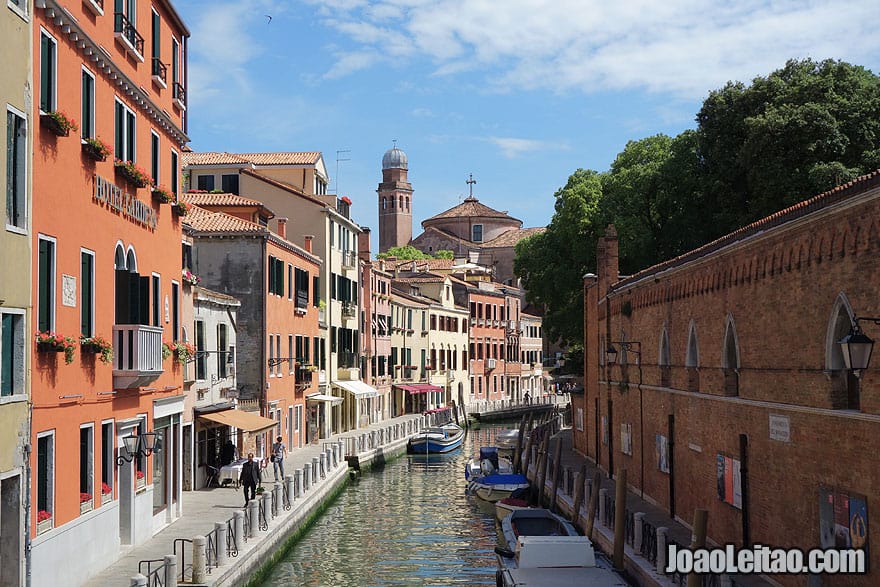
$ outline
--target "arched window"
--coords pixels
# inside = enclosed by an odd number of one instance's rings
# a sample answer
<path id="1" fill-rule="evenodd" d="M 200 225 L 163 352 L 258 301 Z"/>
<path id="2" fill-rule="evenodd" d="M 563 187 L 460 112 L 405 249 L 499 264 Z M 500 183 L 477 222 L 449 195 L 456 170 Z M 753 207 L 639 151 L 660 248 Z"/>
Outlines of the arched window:
<path id="1" fill-rule="evenodd" d="M 830 376 L 832 385 L 831 392 L 831 407 L 835 409 L 849 409 L 858 410 L 860 406 L 860 381 L 851 370 L 846 369 L 840 345 L 838 341 L 850 332 L 853 322 L 854 313 L 845 293 L 840 293 L 835 301 L 826 330 L 825 353 L 825 365 L 826 373 Z"/>
<path id="2" fill-rule="evenodd" d="M 725 330 L 722 354 L 722 367 L 724 375 L 724 393 L 728 396 L 735 396 L 739 395 L 738 383 L 739 367 L 740 367 L 738 342 L 734 322 L 732 316 L 728 314 Z"/>
<path id="3" fill-rule="evenodd" d="M 658 363 L 660 370 L 660 384 L 664 387 L 669 387 L 671 384 L 671 356 L 668 332 L 665 326 L 660 336 Z"/>
<path id="4" fill-rule="evenodd" d="M 121 270 L 126 269 L 126 265 L 125 252 L 123 247 L 121 243 L 118 243 L 116 247 L 114 261 L 114 268 L 117 270 Z"/>
<path id="5" fill-rule="evenodd" d="M 700 388 L 699 375 L 699 355 L 698 342 L 695 323 L 692 319 L 689 326 L 689 331 L 685 364 L 688 375 L 688 390 L 698 392 Z"/>

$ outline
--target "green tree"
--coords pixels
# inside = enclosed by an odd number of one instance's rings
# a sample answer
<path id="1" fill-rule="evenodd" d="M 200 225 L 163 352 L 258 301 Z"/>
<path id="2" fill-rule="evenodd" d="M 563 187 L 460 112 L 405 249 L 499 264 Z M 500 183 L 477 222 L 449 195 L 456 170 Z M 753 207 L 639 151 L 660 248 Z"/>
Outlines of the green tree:
<path id="1" fill-rule="evenodd" d="M 436 251 L 433 258 L 440 259 L 454 259 L 454 252 L 451 250 L 445 250 L 441 249 Z"/>
<path id="2" fill-rule="evenodd" d="M 386 252 L 377 254 L 376 259 L 383 259 L 394 256 L 399 260 L 411 260 L 432 259 L 431 255 L 426 254 L 410 245 L 399 247 L 391 247 Z"/>
<path id="3" fill-rule="evenodd" d="M 599 217 L 599 203 L 602 192 L 600 175 L 596 171 L 580 169 L 570 176 L 566 185 L 555 193 L 555 213 L 546 230 L 517 243 L 514 271 L 522 280 L 529 301 L 546 307 L 543 324 L 549 339 L 557 339 L 567 345 L 583 345 L 583 274 L 595 270 L 596 256 L 596 241 L 603 227 Z"/>

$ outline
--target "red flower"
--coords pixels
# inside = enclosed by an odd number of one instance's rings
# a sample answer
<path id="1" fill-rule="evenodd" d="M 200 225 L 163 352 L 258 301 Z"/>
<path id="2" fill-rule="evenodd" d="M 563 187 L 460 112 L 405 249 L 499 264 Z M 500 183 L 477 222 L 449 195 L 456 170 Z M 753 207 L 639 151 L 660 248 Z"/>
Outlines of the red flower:
<path id="1" fill-rule="evenodd" d="M 52 518 L 52 514 L 49 512 L 45 510 L 39 510 L 37 516 L 37 521 L 40 522 L 44 521 L 49 520 Z"/>
<path id="2" fill-rule="evenodd" d="M 112 493 L 112 487 L 106 483 L 102 483 L 102 494 L 106 495 Z"/>
<path id="3" fill-rule="evenodd" d="M 139 470 L 137 470 L 136 475 L 137 479 L 144 479 L 145 477 L 145 475 L 143 471 Z"/>
<path id="4" fill-rule="evenodd" d="M 92 500 L 92 495 L 88 493 L 84 492 L 80 493 L 80 503 L 84 503 L 88 502 Z"/>

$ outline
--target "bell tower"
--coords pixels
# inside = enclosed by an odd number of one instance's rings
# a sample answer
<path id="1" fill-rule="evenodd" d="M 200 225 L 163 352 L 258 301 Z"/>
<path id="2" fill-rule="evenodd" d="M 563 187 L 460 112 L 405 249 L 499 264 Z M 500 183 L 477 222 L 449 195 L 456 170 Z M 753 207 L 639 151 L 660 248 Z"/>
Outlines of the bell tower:
<path id="1" fill-rule="evenodd" d="M 382 161 L 382 181 L 377 188 L 378 198 L 379 252 L 384 252 L 393 247 L 405 246 L 410 243 L 412 236 L 412 199 L 413 189 L 407 178 L 408 172 L 408 162 L 406 154 L 400 149 L 395 146 L 384 153 Z"/>

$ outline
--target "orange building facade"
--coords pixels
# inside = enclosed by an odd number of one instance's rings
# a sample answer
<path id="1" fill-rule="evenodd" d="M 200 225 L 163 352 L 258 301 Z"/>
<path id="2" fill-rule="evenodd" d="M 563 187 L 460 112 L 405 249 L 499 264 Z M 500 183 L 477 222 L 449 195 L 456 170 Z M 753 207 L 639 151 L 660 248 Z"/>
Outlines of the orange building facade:
<path id="1" fill-rule="evenodd" d="M 69 2 L 38 0 L 34 12 L 33 120 L 41 122 L 34 133 L 33 190 L 33 328 L 37 331 L 32 364 L 31 536 L 32 584 L 79 584 L 118 556 L 121 546 L 142 543 L 180 514 L 184 398 L 182 368 L 163 352 L 163 341 L 181 341 L 181 221 L 172 204 L 180 185 L 179 153 L 185 142 L 184 46 L 189 32 L 171 5 L 165 1 Z M 122 438 L 154 433 L 155 451 L 130 459 Z"/>

